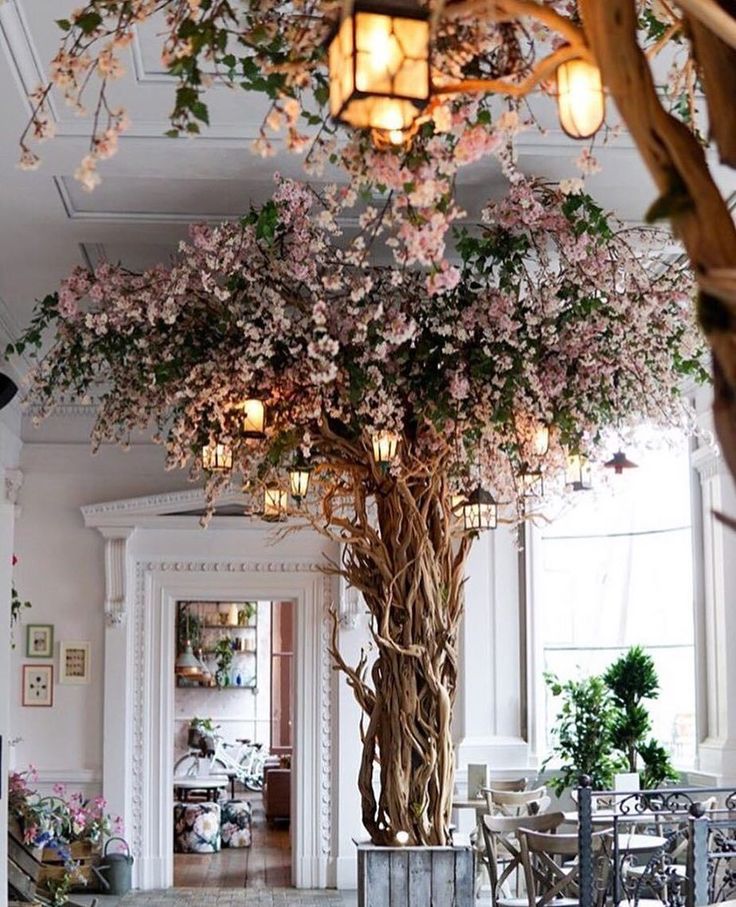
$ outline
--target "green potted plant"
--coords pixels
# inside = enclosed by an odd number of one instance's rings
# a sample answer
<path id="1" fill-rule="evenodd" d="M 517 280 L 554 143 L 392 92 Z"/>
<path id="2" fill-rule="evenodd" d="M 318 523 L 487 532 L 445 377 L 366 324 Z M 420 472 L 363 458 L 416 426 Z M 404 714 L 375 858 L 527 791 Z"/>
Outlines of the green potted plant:
<path id="1" fill-rule="evenodd" d="M 562 682 L 553 674 L 545 673 L 545 680 L 553 695 L 562 697 L 562 702 L 552 734 L 554 741 L 552 751 L 542 765 L 544 769 L 554 758 L 562 761 L 558 774 L 548 782 L 558 796 L 567 788 L 577 787 L 581 774 L 591 777 L 593 789 L 602 790 L 609 788 L 620 763 L 613 755 L 613 743 L 611 733 L 614 717 L 614 708 L 610 692 L 602 678 L 598 676 Z"/>
<path id="2" fill-rule="evenodd" d="M 228 686 L 230 681 L 230 669 L 233 659 L 233 641 L 228 635 L 218 640 L 214 650 L 217 662 L 217 669 L 215 675 L 216 684 L 220 688 Z"/>
<path id="3" fill-rule="evenodd" d="M 644 701 L 657 698 L 659 694 L 659 684 L 653 658 L 639 646 L 634 646 L 612 664 L 603 675 L 603 680 L 610 693 L 614 708 L 610 734 L 614 750 L 620 753 L 628 771 L 640 774 L 640 785 L 642 789 L 656 788 L 668 781 L 678 780 L 679 775 L 672 765 L 666 749 L 650 735 L 652 722 Z"/>

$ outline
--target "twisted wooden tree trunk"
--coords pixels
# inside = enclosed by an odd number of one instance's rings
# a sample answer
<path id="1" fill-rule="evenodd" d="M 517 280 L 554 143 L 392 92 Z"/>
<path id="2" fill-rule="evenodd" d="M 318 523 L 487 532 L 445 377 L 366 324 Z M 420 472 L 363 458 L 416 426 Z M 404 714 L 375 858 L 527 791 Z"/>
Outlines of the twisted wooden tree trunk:
<path id="1" fill-rule="evenodd" d="M 378 483 L 374 529 L 370 529 L 363 499 L 357 510 L 365 519 L 360 537 L 348 543 L 341 571 L 352 585 L 361 591 L 370 615 L 376 659 L 370 663 L 365 653 L 356 669 L 347 665 L 334 644 L 333 655 L 345 674 L 365 715 L 362 737 L 363 747 L 359 778 L 363 822 L 375 844 L 395 844 L 397 831 L 407 832 L 411 844 L 442 845 L 449 843 L 449 826 L 454 776 L 454 759 L 451 724 L 458 674 L 457 634 L 461 615 L 464 566 L 469 544 L 467 537 L 458 539 L 457 522 L 451 511 L 450 494 L 442 470 L 416 478 L 385 476 Z"/>

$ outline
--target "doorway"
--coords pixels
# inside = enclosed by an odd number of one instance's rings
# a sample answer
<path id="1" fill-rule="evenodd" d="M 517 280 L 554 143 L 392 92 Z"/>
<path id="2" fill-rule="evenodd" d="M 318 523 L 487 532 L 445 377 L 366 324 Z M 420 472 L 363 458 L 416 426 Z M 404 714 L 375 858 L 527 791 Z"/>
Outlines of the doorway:
<path id="1" fill-rule="evenodd" d="M 294 693 L 295 603 L 294 599 L 237 601 L 177 601 L 175 621 L 173 781 L 174 785 L 174 886 L 259 889 L 292 886 L 292 776 Z"/>

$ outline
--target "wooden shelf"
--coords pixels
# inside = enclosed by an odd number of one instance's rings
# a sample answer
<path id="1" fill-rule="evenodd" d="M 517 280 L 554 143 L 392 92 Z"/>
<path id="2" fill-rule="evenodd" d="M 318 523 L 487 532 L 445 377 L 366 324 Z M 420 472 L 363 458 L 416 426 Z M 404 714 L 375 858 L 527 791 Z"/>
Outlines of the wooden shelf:
<path id="1" fill-rule="evenodd" d="M 214 677 L 217 660 L 216 643 L 229 638 L 239 643 L 249 642 L 253 648 L 243 649 L 237 648 L 232 651 L 233 660 L 227 674 L 231 675 L 244 674 L 237 669 L 242 665 L 247 667 L 249 682 L 238 685 L 232 682 L 226 686 L 206 685 L 196 681 L 189 683 L 183 678 L 177 678 L 177 686 L 182 689 L 215 690 L 247 690 L 254 693 L 258 687 L 257 668 L 257 644 L 258 614 L 257 609 L 246 624 L 221 623 L 220 615 L 227 616 L 225 611 L 220 611 L 220 605 L 232 606 L 232 602 L 177 602 L 177 638 L 182 646 L 182 630 L 186 625 L 186 615 L 197 620 L 197 632 L 193 633 L 196 653 L 200 651 Z M 242 611 L 246 603 L 236 603 Z"/>

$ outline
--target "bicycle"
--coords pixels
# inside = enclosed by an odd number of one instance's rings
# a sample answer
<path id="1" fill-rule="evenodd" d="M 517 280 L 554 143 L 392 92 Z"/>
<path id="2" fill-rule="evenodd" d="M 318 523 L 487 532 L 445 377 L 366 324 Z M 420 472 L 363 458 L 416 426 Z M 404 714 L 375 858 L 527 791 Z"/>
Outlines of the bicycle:
<path id="1" fill-rule="evenodd" d="M 262 743 L 255 743 L 247 739 L 238 739 L 235 744 L 226 743 L 219 734 L 203 735 L 203 741 L 199 748 L 192 748 L 174 764 L 174 777 L 201 777 L 201 760 L 209 758 L 207 774 L 234 774 L 238 781 L 249 791 L 260 792 L 263 787 L 265 756 Z"/>

